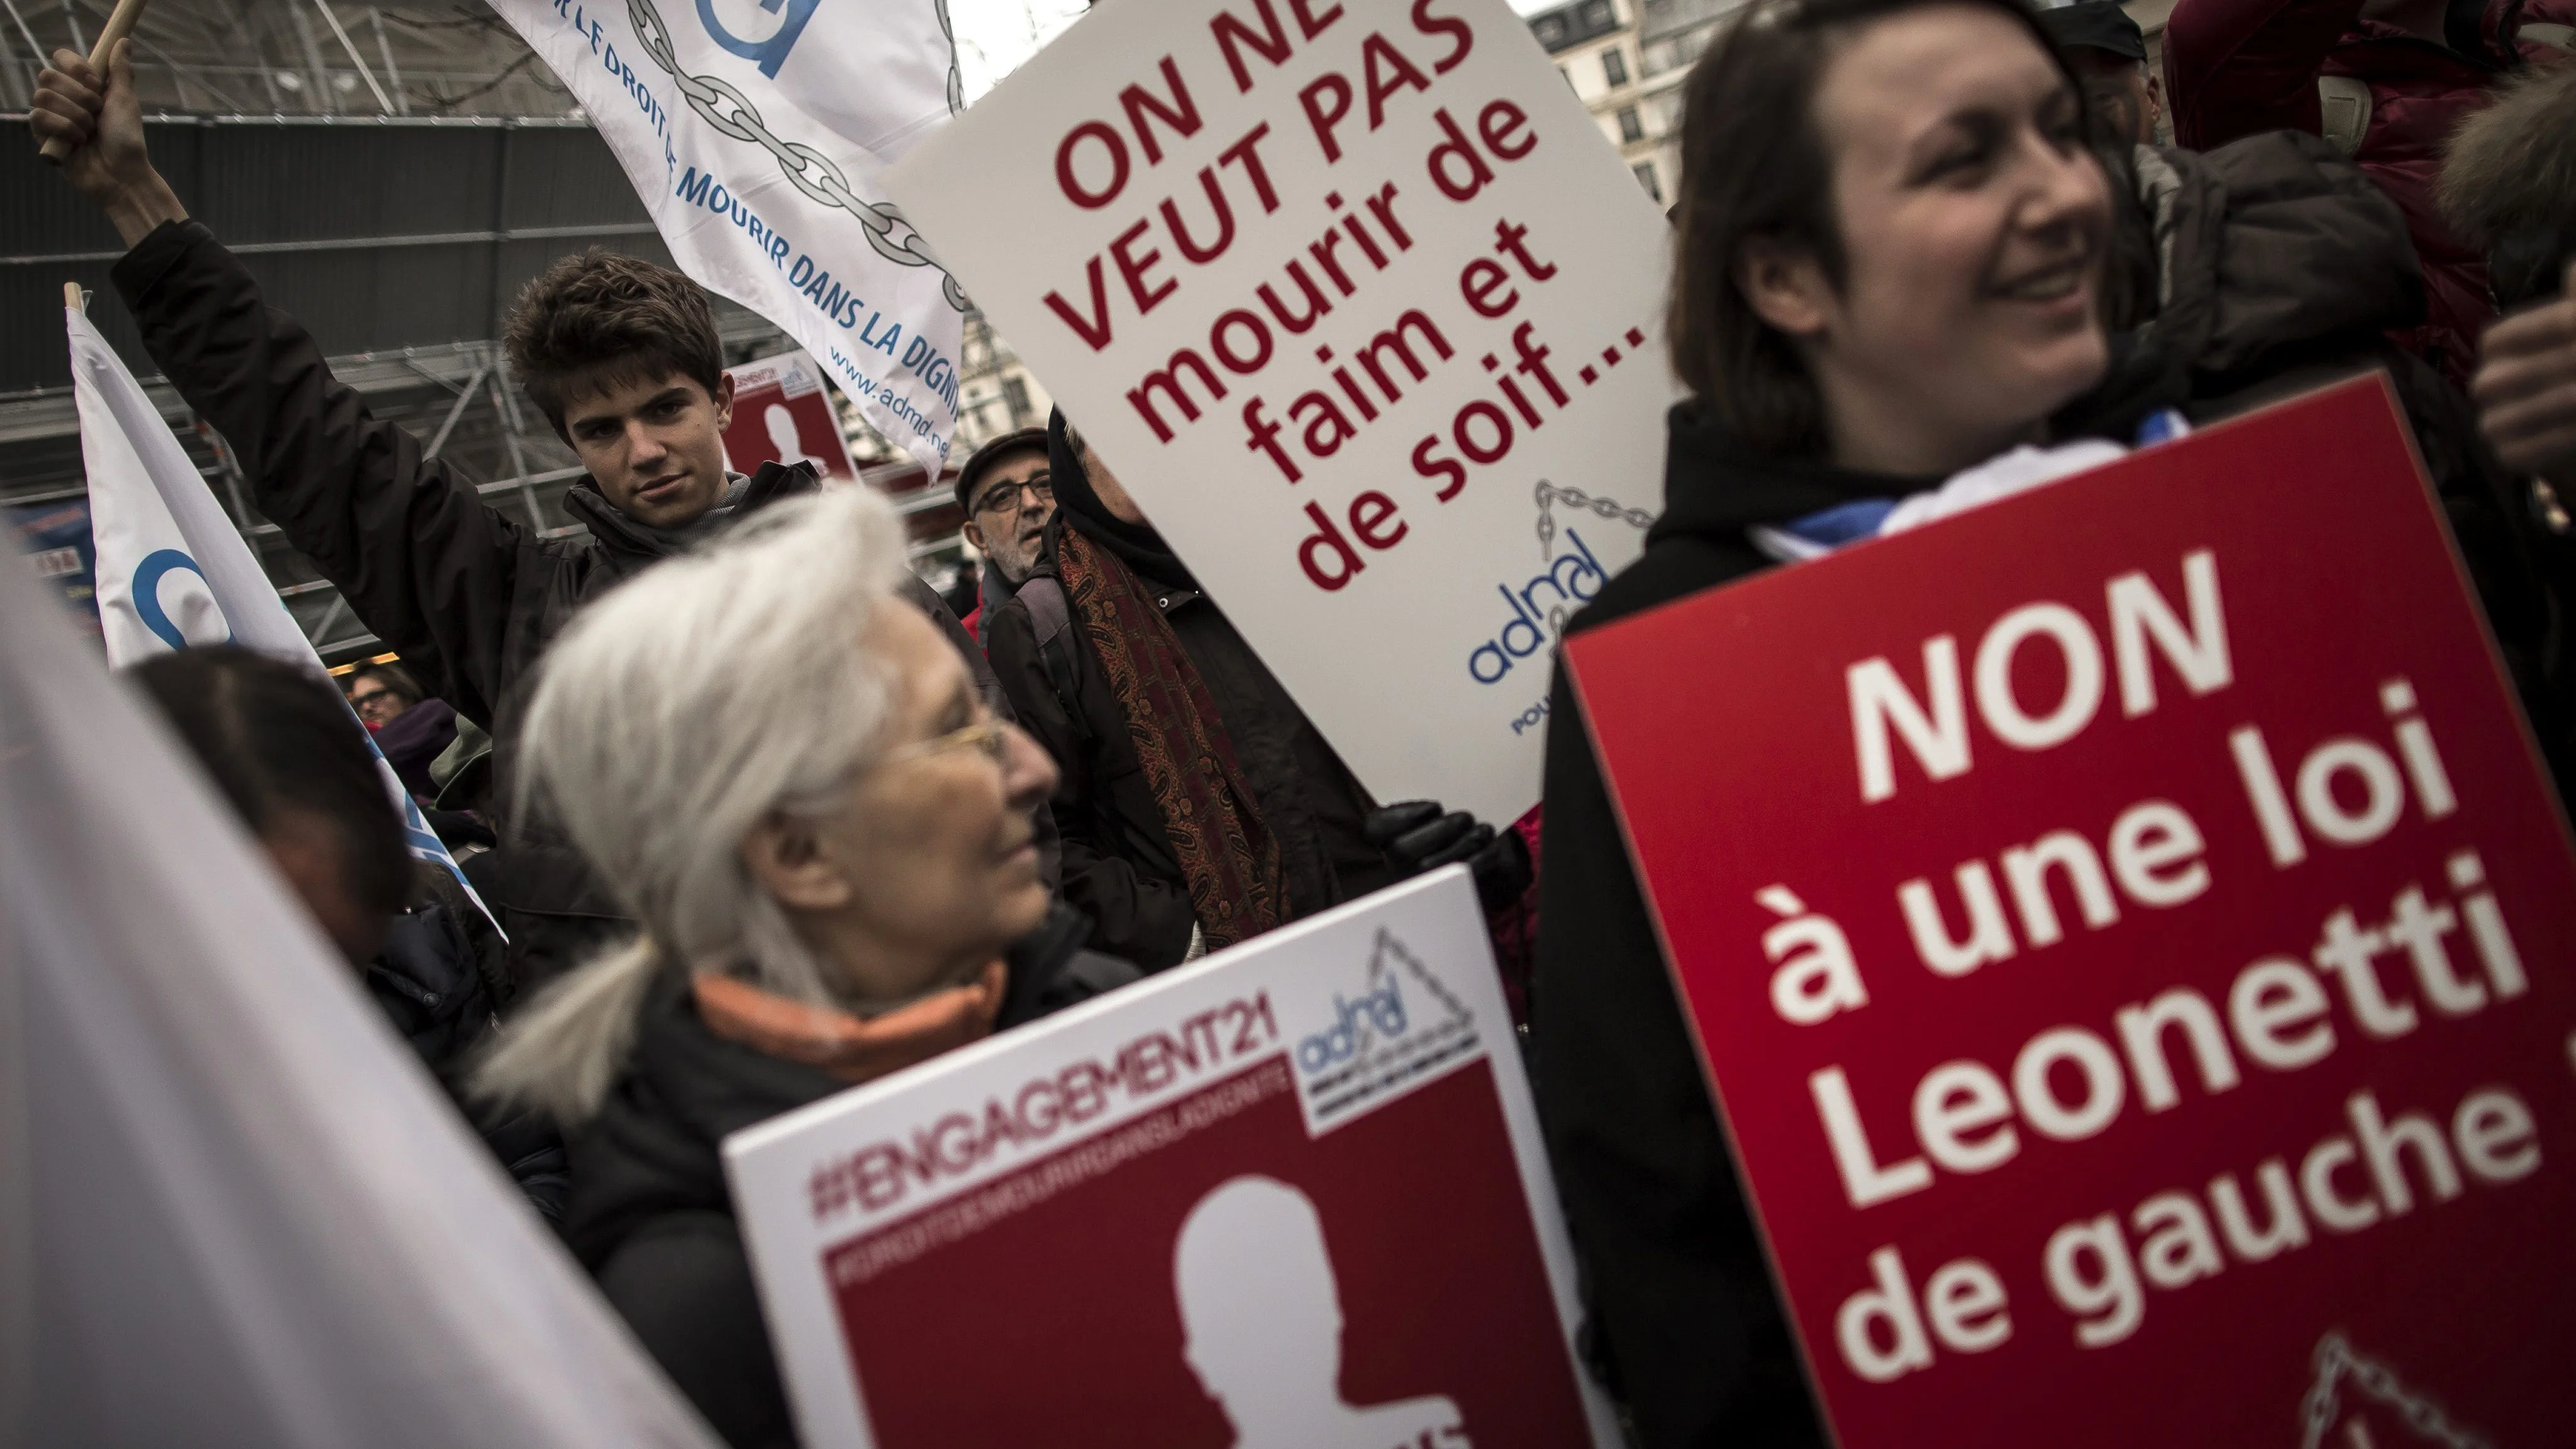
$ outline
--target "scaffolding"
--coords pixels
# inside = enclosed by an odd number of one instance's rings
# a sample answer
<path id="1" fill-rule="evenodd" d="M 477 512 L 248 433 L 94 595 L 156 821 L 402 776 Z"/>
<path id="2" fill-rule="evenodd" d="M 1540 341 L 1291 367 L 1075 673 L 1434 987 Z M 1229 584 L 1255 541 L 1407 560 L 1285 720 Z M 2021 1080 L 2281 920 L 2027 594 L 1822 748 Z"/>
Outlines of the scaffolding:
<path id="1" fill-rule="evenodd" d="M 407 428 L 481 494 L 549 537 L 579 530 L 560 502 L 582 473 L 571 452 L 521 399 L 494 342 L 517 288 L 555 258 L 591 244 L 671 260 L 632 186 L 564 88 L 511 28 L 478 0 L 382 5 L 342 0 L 155 0 L 136 29 L 136 83 L 156 161 L 190 208 L 254 271 L 268 300 L 305 324 L 376 416 Z M 66 279 L 102 294 L 91 316 L 153 395 L 317 648 L 334 664 L 381 649 L 329 583 L 257 511 L 225 442 L 164 385 L 107 283 L 122 248 L 102 220 L 21 148 L 0 148 L 0 262 L 0 515 L 25 523 L 83 497 L 77 429 L 56 306 Z M 844 427 L 868 484 L 895 495 L 911 530 L 914 568 L 944 589 L 966 562 L 953 495 L 845 409 Z M 0 109 L 24 112 L 43 56 L 62 46 L 87 53 L 113 0 L 0 0 Z M 962 447 L 1044 415 L 1046 401 L 1009 348 L 973 318 Z M 732 363 L 795 345 L 766 320 L 718 298 L 719 325 Z"/>
<path id="2" fill-rule="evenodd" d="M 500 17 L 478 4 L 376 6 L 344 0 L 162 0 L 147 7 L 133 35 L 138 93 L 147 112 L 200 115 L 561 117 L 579 114 L 568 93 Z M 23 112 L 31 102 L 36 69 L 59 47 L 86 54 L 113 8 L 103 0 L 0 0 L 0 107 Z"/>

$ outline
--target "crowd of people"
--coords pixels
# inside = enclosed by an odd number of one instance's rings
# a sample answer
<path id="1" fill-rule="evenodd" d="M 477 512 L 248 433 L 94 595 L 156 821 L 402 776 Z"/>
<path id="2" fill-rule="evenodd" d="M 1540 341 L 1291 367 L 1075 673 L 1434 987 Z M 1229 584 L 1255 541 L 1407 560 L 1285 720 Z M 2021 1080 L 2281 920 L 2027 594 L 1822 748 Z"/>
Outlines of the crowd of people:
<path id="1" fill-rule="evenodd" d="M 103 73 L 61 51 L 34 105 L 35 134 L 73 143 L 64 173 L 124 238 L 113 281 L 156 367 L 241 456 L 259 504 L 399 658 L 352 672 L 346 696 L 508 937 L 446 873 L 408 861 L 369 755 L 326 684 L 239 649 L 191 649 L 132 671 L 328 937 L 669 1375 L 733 1445 L 790 1444 L 794 1433 L 718 1154 L 726 1133 L 1451 862 L 1470 866 L 1529 1035 L 1531 1070 L 1585 1287 L 1588 1362 L 1645 1445 L 1821 1443 L 1820 1422 L 1571 689 L 1554 684 L 1541 808 L 1517 822 L 1371 797 L 1199 581 L 1218 560 L 1179 558 L 1071 419 L 993 439 L 961 466 L 955 492 L 982 563 L 951 604 L 910 575 L 894 510 L 863 490 L 823 490 L 810 463 L 728 472 L 721 443 L 734 395 L 706 294 L 673 270 L 597 250 L 558 261 L 520 296 L 505 339 L 511 373 L 586 468 L 565 504 L 585 533 L 545 538 L 503 513 L 363 401 L 153 170 L 123 49 Z M 2036 13 L 2017 0 L 1754 0 L 1688 77 L 1667 341 L 1686 398 L 1670 413 L 1662 507 L 1644 552 L 1566 626 L 1577 632 L 1844 542 L 1853 505 L 1894 505 L 2019 451 L 2035 477 L 2371 369 L 2390 377 L 2551 771 L 2576 770 L 2576 544 L 2561 497 L 2576 484 L 2576 90 L 2557 0 L 2181 0 L 2156 74 L 2138 25 L 2107 0 Z"/>

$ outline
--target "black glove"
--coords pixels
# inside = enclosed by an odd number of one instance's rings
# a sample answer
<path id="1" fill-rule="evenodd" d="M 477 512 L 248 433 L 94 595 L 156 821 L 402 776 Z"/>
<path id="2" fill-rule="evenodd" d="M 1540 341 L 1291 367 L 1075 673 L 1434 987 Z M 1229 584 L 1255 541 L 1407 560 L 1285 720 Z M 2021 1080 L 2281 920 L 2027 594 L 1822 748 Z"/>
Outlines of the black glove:
<path id="1" fill-rule="evenodd" d="M 451 852 L 472 845 L 491 847 L 497 844 L 497 839 L 490 826 L 468 811 L 448 811 L 422 806 L 423 817 L 441 841 Z"/>
<path id="2" fill-rule="evenodd" d="M 1404 879 L 1450 864 L 1465 863 L 1470 867 L 1483 908 L 1490 912 L 1512 905 L 1527 890 L 1533 875 L 1528 849 L 1516 830 L 1498 831 L 1465 812 L 1448 812 L 1436 801 L 1413 801 L 1384 806 L 1370 812 L 1363 824 L 1364 837 L 1383 851 Z"/>

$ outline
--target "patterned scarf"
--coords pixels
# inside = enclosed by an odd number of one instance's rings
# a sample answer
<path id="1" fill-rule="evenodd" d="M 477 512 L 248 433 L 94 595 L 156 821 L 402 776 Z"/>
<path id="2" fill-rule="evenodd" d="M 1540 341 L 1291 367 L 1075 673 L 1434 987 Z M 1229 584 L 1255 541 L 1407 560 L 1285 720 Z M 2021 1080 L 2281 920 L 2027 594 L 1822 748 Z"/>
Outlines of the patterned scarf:
<path id="1" fill-rule="evenodd" d="M 1060 533 L 1057 562 L 1062 582 L 1126 719 L 1130 735 L 1179 860 L 1208 949 L 1215 950 L 1277 927 L 1288 909 L 1280 849 L 1260 818 L 1209 690 L 1141 581 L 1124 562 L 1069 527 Z"/>
<path id="2" fill-rule="evenodd" d="M 714 1034 L 771 1056 L 806 1064 L 853 1083 L 874 1080 L 990 1035 L 1007 986 L 1007 967 L 996 959 L 971 980 L 869 1018 L 776 996 L 739 979 L 715 973 L 696 974 L 690 984 L 702 1018 Z"/>

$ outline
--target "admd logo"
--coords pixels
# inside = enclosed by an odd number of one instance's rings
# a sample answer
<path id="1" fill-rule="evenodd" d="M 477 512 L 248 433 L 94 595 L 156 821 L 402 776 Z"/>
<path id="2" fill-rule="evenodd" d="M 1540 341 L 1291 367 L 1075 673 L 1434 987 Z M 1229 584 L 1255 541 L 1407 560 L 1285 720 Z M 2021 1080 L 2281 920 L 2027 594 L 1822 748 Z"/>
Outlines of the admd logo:
<path id="1" fill-rule="evenodd" d="M 171 650 L 232 642 L 233 633 L 200 567 L 192 557 L 178 549 L 162 548 L 149 553 L 135 567 L 123 601 L 147 631 Z M 120 600 L 103 597 L 102 603 L 113 608 Z"/>
<path id="2" fill-rule="evenodd" d="M 1332 995 L 1332 1020 L 1298 1039 L 1292 1052 L 1310 1118 L 1318 1128 L 1359 1108 L 1390 1098 L 1477 1051 L 1480 1042 L 1471 1011 L 1392 931 L 1381 927 L 1375 936 L 1362 990 Z"/>
<path id="3" fill-rule="evenodd" d="M 819 0 L 756 0 L 756 9 L 776 17 L 783 11 L 783 20 L 760 39 L 747 39 L 733 31 L 718 14 L 718 0 L 696 0 L 697 15 L 709 36 L 726 51 L 754 62 L 763 75 L 774 80 L 815 10 Z M 745 13 L 753 7 L 754 0 L 726 0 L 725 10 Z M 748 13 L 742 14 L 747 28 L 758 28 L 750 24 Z"/>

